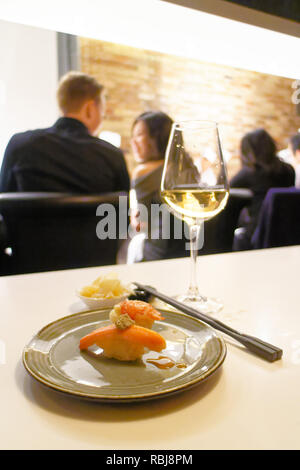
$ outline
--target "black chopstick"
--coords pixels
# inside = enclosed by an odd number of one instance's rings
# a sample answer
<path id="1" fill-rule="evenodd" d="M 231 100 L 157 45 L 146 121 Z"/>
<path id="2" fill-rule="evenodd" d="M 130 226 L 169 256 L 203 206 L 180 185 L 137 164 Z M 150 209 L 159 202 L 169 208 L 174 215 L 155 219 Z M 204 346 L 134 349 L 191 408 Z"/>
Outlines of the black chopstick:
<path id="1" fill-rule="evenodd" d="M 154 288 L 150 286 L 146 286 L 136 282 L 133 283 L 140 289 L 156 297 L 174 307 L 180 311 L 197 318 L 208 324 L 214 328 L 232 337 L 243 345 L 248 349 L 257 355 L 271 362 L 281 359 L 283 351 L 279 348 L 255 337 L 241 333 L 226 325 L 220 321 L 212 318 L 193 308 L 166 295 L 159 292 Z"/>

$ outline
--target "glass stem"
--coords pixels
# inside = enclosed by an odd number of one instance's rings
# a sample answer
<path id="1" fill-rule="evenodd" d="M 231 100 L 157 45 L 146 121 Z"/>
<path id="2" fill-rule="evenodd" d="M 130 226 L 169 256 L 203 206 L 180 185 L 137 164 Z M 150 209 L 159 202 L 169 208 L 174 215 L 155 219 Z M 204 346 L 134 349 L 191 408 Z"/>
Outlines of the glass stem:
<path id="1" fill-rule="evenodd" d="M 190 287 L 189 285 L 188 295 L 192 297 L 198 297 L 200 296 L 198 288 L 197 264 L 197 257 L 199 246 L 199 238 L 203 225 L 203 221 L 198 224 L 192 225 L 189 226 L 190 240 L 190 246 L 191 266 Z"/>

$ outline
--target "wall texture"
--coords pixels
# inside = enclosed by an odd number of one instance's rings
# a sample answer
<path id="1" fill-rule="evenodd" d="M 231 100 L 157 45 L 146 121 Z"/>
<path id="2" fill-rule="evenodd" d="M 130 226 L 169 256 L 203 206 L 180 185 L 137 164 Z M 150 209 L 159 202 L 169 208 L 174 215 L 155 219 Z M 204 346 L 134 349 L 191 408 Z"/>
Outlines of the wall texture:
<path id="1" fill-rule="evenodd" d="M 50 126 L 57 118 L 59 114 L 56 103 L 57 73 L 57 48 L 55 32 L 0 20 L 0 165 L 1 165 L 4 152 L 10 137 L 15 133 L 31 129 Z"/>
<path id="2" fill-rule="evenodd" d="M 246 133 L 258 127 L 263 127 L 276 139 L 279 150 L 286 147 L 288 138 L 300 128 L 300 117 L 296 115 L 295 104 L 292 103 L 292 95 L 295 90 L 291 87 L 294 80 L 198 61 L 85 38 L 80 38 L 81 70 L 93 75 L 105 86 L 107 93 L 107 111 L 102 130 L 115 132 L 121 135 L 121 146 L 125 153 L 129 169 L 133 168 L 135 164 L 130 149 L 131 125 L 136 116 L 142 112 L 152 109 L 161 110 L 167 113 L 174 119 L 205 119 L 218 121 L 224 150 L 232 156 L 228 166 L 230 176 L 236 172 L 239 167 L 238 149 L 241 137 Z"/>

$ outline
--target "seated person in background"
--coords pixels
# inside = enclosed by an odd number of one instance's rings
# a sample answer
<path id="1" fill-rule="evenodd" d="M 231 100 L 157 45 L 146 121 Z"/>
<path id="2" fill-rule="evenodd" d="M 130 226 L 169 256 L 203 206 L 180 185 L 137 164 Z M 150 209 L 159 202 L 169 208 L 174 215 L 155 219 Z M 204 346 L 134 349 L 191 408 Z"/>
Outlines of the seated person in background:
<path id="1" fill-rule="evenodd" d="M 131 209 L 131 223 L 140 234 L 136 235 L 131 241 L 129 247 L 127 261 L 128 263 L 186 256 L 185 243 L 186 239 L 179 240 L 172 238 L 173 231 L 172 226 L 173 217 L 170 213 L 171 229 L 171 239 L 162 239 L 162 231 L 161 220 L 154 220 L 151 217 L 151 204 L 161 204 L 160 193 L 160 187 L 164 162 L 164 157 L 173 121 L 169 116 L 162 112 L 149 111 L 142 114 L 136 118 L 133 124 L 131 144 L 134 157 L 138 164 L 132 173 L 131 194 L 134 193 L 136 204 L 144 204 L 148 211 L 148 222 L 146 228 L 141 226 L 137 227 L 139 223 L 139 217 L 135 216 L 140 212 L 136 206 L 136 215 L 132 206 Z M 151 236 L 151 231 L 156 234 L 157 239 Z"/>
<path id="2" fill-rule="evenodd" d="M 252 190 L 253 194 L 253 198 L 248 208 L 242 211 L 239 222 L 240 228 L 236 231 L 233 250 L 244 250 L 251 249 L 251 237 L 256 227 L 260 209 L 265 196 L 268 190 L 272 187 L 285 187 L 294 186 L 295 178 L 295 172 L 292 166 L 280 160 L 276 154 L 276 145 L 272 137 L 263 129 L 258 129 L 247 134 L 242 138 L 240 146 L 240 151 L 242 162 L 242 169 L 230 180 L 230 187 L 235 188 L 246 188 Z"/>
<path id="3" fill-rule="evenodd" d="M 295 186 L 300 189 L 300 133 L 298 133 L 291 138 L 289 144 L 289 150 L 293 157 L 293 163 L 295 170 L 295 175 L 296 173 L 295 180 Z"/>
<path id="4" fill-rule="evenodd" d="M 63 116 L 50 128 L 33 130 L 15 134 L 8 143 L 3 160 L 0 176 L 0 192 L 40 191 L 78 193 L 100 193 L 118 191 L 128 191 L 130 184 L 129 176 L 122 151 L 110 144 L 96 137 L 98 131 L 104 115 L 105 101 L 102 85 L 97 82 L 93 77 L 79 72 L 68 72 L 60 81 L 57 92 L 58 104 Z"/>

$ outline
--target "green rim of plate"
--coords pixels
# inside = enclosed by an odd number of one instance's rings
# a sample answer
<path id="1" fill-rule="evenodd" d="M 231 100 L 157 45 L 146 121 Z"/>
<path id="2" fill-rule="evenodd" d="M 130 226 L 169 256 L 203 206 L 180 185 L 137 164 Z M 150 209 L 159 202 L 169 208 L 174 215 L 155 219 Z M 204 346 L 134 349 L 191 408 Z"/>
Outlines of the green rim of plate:
<path id="1" fill-rule="evenodd" d="M 43 327 L 24 348 L 22 356 L 23 365 L 29 374 L 40 383 L 52 389 L 75 397 L 104 402 L 119 402 L 142 401 L 163 397 L 189 389 L 210 377 L 224 362 L 227 352 L 225 341 L 211 327 L 199 320 L 180 312 L 159 309 L 165 319 L 154 323 L 153 328 L 164 336 L 167 342 L 167 349 L 159 353 L 147 352 L 140 361 L 123 362 L 79 350 L 79 341 L 82 336 L 99 327 L 109 323 L 108 316 L 110 310 L 90 310 L 63 317 Z M 160 355 L 171 357 L 175 363 L 174 367 L 161 370 L 146 360 L 156 358 Z M 185 368 L 176 367 L 176 362 L 187 364 Z"/>

